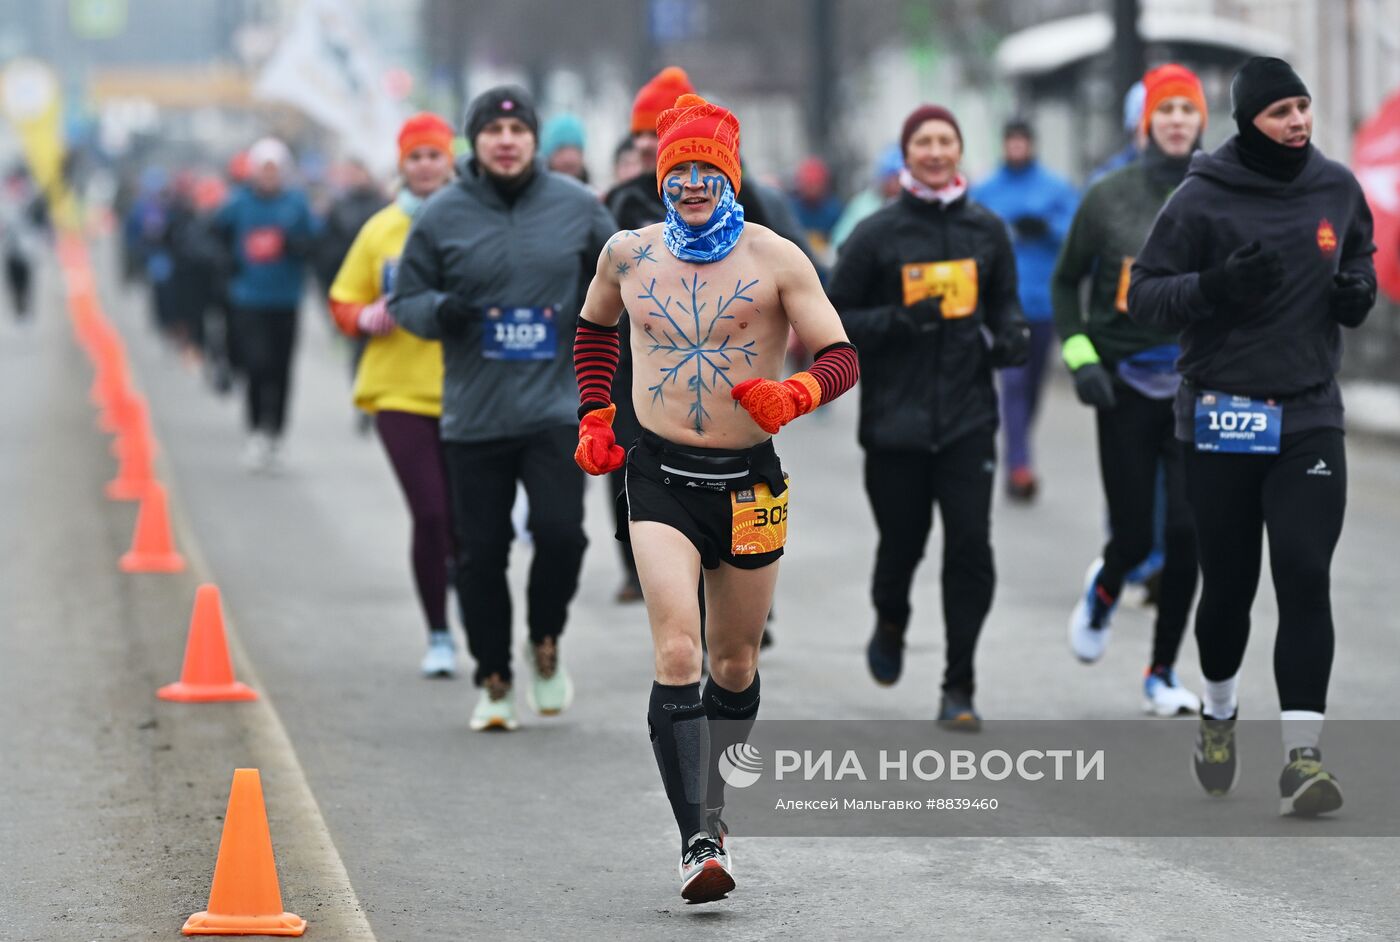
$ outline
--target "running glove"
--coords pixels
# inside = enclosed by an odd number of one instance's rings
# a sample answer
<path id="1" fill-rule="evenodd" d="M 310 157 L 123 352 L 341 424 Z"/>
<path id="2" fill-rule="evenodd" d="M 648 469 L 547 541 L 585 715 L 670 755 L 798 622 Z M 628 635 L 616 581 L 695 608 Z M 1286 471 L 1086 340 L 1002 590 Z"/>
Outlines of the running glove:
<path id="1" fill-rule="evenodd" d="M 760 378 L 752 378 L 734 386 L 730 394 L 751 416 L 757 425 L 770 434 L 774 434 L 783 426 L 799 416 L 812 411 L 821 400 L 820 388 L 815 377 L 804 370 L 781 382 Z"/>
<path id="2" fill-rule="evenodd" d="M 1117 404 L 1111 376 L 1106 368 L 1102 366 L 1099 356 L 1089 337 L 1081 333 L 1067 338 L 1062 346 L 1062 357 L 1073 376 L 1077 396 L 1083 404 L 1102 409 L 1111 409 Z"/>
<path id="3" fill-rule="evenodd" d="M 988 355 L 990 363 L 994 368 L 1017 367 L 1022 366 L 1029 360 L 1030 332 L 1028 325 L 1018 320 L 1006 326 L 994 336 Z"/>
<path id="4" fill-rule="evenodd" d="M 598 476 L 607 474 L 622 467 L 626 458 L 625 450 L 617 444 L 612 426 L 616 411 L 616 404 L 610 404 L 603 408 L 598 408 L 583 414 L 579 428 L 579 439 L 574 456 L 576 464 L 588 474 Z"/>
<path id="5" fill-rule="evenodd" d="M 1238 305 L 1248 305 L 1261 299 L 1276 290 L 1282 284 L 1284 269 L 1281 254 L 1276 250 L 1263 250 L 1260 242 L 1256 240 L 1235 250 L 1223 264 L 1200 273 L 1199 279 L 1201 294 L 1212 304 L 1231 302 Z"/>
<path id="6" fill-rule="evenodd" d="M 1330 297 L 1330 313 L 1333 319 L 1344 326 L 1355 328 L 1361 325 L 1376 300 L 1376 288 L 1374 282 L 1357 272 L 1343 272 L 1334 276 Z"/>
<path id="7" fill-rule="evenodd" d="M 936 331 L 943 320 L 941 295 L 921 299 L 913 304 L 896 309 L 893 316 L 891 334 L 897 339 L 913 339 L 921 334 Z"/>
<path id="8" fill-rule="evenodd" d="M 464 331 L 467 325 L 481 319 L 481 309 L 468 303 L 465 298 L 455 294 L 447 294 L 439 304 L 436 314 L 442 333 L 446 336 L 455 336 Z"/>
<path id="9" fill-rule="evenodd" d="M 1099 409 L 1113 409 L 1116 405 L 1116 397 L 1111 376 L 1107 369 L 1099 361 L 1083 365 L 1072 373 L 1077 396 L 1083 404 Z"/>

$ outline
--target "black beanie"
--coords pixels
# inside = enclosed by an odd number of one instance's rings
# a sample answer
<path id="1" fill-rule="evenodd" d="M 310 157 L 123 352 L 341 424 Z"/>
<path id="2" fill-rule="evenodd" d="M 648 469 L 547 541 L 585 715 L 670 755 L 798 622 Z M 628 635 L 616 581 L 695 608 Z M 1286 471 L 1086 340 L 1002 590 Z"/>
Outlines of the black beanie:
<path id="1" fill-rule="evenodd" d="M 1254 118 L 1269 105 L 1282 99 L 1301 96 L 1312 97 L 1303 81 L 1288 63 L 1281 59 L 1269 57 L 1256 57 L 1249 60 L 1235 75 L 1231 85 L 1231 96 L 1233 116 L 1240 129 L 1252 124 Z"/>
<path id="2" fill-rule="evenodd" d="M 482 129 L 493 120 L 512 116 L 522 121 L 538 139 L 539 121 L 534 101 L 528 92 L 519 86 L 510 85 L 494 87 L 478 95 L 470 104 L 465 118 L 465 131 L 467 139 L 474 144 L 475 139 Z"/>

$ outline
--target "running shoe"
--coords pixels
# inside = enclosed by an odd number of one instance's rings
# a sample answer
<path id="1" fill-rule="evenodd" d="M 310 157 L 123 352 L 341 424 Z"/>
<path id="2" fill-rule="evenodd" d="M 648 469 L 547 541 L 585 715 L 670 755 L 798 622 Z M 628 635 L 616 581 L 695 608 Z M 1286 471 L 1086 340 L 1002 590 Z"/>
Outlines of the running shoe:
<path id="1" fill-rule="evenodd" d="M 1170 668 L 1149 668 L 1145 672 L 1143 684 L 1143 709 L 1146 713 L 1161 717 L 1169 717 L 1181 714 L 1194 714 L 1200 711 L 1201 703 L 1196 695 L 1178 683 L 1174 670 Z"/>
<path id="2" fill-rule="evenodd" d="M 489 678 L 482 687 L 479 699 L 469 721 L 470 728 L 474 731 L 497 729 L 505 731 L 515 731 L 518 727 L 512 689 L 507 683 Z"/>
<path id="3" fill-rule="evenodd" d="M 525 659 L 530 671 L 531 681 L 526 690 L 527 703 L 533 711 L 540 715 L 552 716 L 560 713 L 570 705 L 573 697 L 572 682 L 559 657 L 557 638 L 547 638 L 537 644 L 526 644 Z"/>
<path id="4" fill-rule="evenodd" d="M 942 694 L 937 724 L 944 729 L 967 732 L 978 732 L 981 728 L 981 718 L 973 706 L 971 695 L 960 691 L 946 691 Z"/>
<path id="5" fill-rule="evenodd" d="M 250 434 L 242 455 L 242 464 L 249 471 L 255 473 L 264 473 L 270 469 L 272 461 L 272 451 L 270 438 L 265 432 L 255 431 Z"/>
<path id="6" fill-rule="evenodd" d="M 448 631 L 431 631 L 427 650 L 420 665 L 420 671 L 424 677 L 453 677 L 456 672 L 456 651 Z"/>
<path id="7" fill-rule="evenodd" d="M 1304 747 L 1289 751 L 1289 761 L 1280 775 L 1281 814 L 1303 817 L 1314 817 L 1340 809 L 1343 803 L 1339 781 L 1322 767 L 1320 750 L 1314 747 Z"/>
<path id="8" fill-rule="evenodd" d="M 703 836 L 694 839 L 683 854 L 679 866 L 681 881 L 681 896 L 690 903 L 703 903 L 723 899 L 736 885 L 727 864 L 726 855 L 710 836 Z"/>
<path id="9" fill-rule="evenodd" d="M 1084 663 L 1093 663 L 1103 655 L 1110 638 L 1112 616 L 1116 606 L 1116 601 L 1107 597 L 1097 586 L 1097 579 L 1103 564 L 1101 559 L 1096 559 L 1087 569 L 1083 592 L 1069 619 L 1068 626 L 1068 635 L 1070 647 L 1074 655 Z"/>
<path id="10" fill-rule="evenodd" d="M 1193 756 L 1193 769 L 1196 779 L 1208 794 L 1218 797 L 1225 797 L 1235 787 L 1239 776 L 1238 755 L 1235 742 L 1236 722 L 1238 714 L 1237 709 L 1235 714 L 1226 719 L 1215 719 L 1203 714 L 1199 726 Z"/>
<path id="11" fill-rule="evenodd" d="M 904 633 L 898 626 L 878 619 L 867 648 L 867 661 L 871 675 L 878 684 L 885 686 L 892 686 L 901 678 L 904 649 Z"/>
<path id="12" fill-rule="evenodd" d="M 731 874 L 733 873 L 733 863 L 731 851 L 726 842 L 729 831 L 727 825 L 722 818 L 722 808 L 718 809 L 706 809 L 706 829 L 711 839 L 715 843 L 719 850 L 720 857 Z"/>
<path id="13" fill-rule="evenodd" d="M 1007 482 L 1007 496 L 1015 502 L 1028 503 L 1034 500 L 1038 492 L 1038 479 L 1032 470 L 1027 467 L 1019 467 L 1011 470 Z"/>

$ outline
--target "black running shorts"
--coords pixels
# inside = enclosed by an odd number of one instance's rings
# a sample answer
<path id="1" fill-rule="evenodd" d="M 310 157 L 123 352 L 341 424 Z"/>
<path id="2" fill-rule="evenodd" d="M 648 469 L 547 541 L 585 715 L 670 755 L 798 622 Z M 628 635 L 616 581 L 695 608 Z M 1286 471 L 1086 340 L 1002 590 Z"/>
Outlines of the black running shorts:
<path id="1" fill-rule="evenodd" d="M 771 440 L 744 450 L 705 449 L 675 444 L 646 430 L 628 452 L 624 489 L 618 499 L 627 513 L 619 515 L 618 540 L 630 543 L 629 522 L 653 521 L 681 532 L 699 552 L 703 568 L 714 569 L 722 562 L 743 569 L 760 569 L 781 558 L 786 537 L 788 485 Z"/>

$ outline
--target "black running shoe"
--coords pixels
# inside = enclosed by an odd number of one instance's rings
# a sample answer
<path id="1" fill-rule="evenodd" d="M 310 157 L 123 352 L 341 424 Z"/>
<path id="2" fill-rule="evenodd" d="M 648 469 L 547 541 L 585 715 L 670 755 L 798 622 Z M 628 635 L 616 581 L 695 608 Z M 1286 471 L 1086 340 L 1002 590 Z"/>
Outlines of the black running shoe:
<path id="1" fill-rule="evenodd" d="M 981 728 L 981 719 L 973 705 L 971 695 L 962 691 L 951 690 L 943 692 L 937 722 L 940 727 L 951 730 L 967 732 L 978 732 Z"/>
<path id="2" fill-rule="evenodd" d="M 1320 750 L 1312 746 L 1290 750 L 1289 761 L 1282 771 L 1279 782 L 1281 797 L 1280 814 L 1303 817 L 1313 817 L 1335 811 L 1342 806 L 1343 800 L 1338 780 L 1322 768 Z"/>
<path id="3" fill-rule="evenodd" d="M 898 626 L 880 619 L 877 623 L 867 648 L 867 659 L 870 672 L 876 682 L 884 686 L 891 686 L 899 680 L 902 672 L 904 645 L 903 630 Z"/>
<path id="4" fill-rule="evenodd" d="M 1238 758 L 1235 741 L 1236 721 L 1238 714 L 1237 709 L 1235 714 L 1226 719 L 1216 719 L 1203 715 L 1199 725 L 1193 756 L 1193 768 L 1196 779 L 1209 795 L 1220 797 L 1227 795 L 1236 785 L 1239 775 Z"/>
<path id="5" fill-rule="evenodd" d="M 701 837 L 691 842 L 680 860 L 681 896 L 690 903 L 703 903 L 721 899 L 734 889 L 735 883 L 724 854 L 719 846 L 709 837 Z"/>

